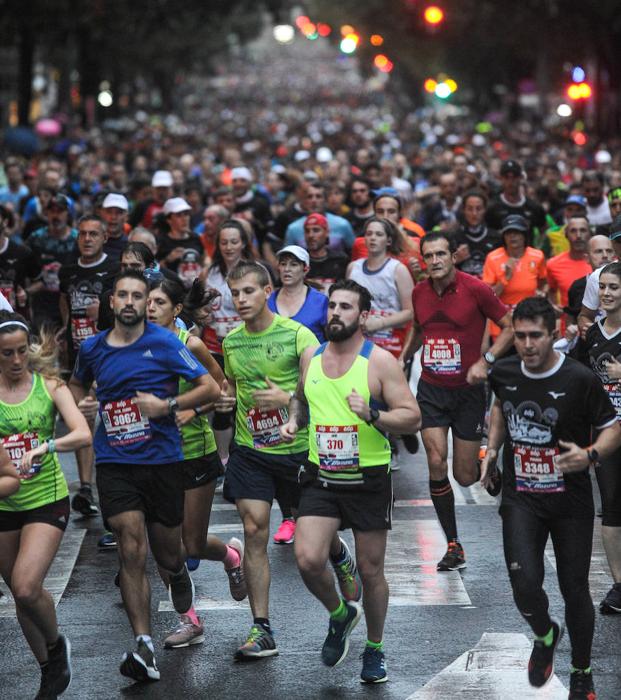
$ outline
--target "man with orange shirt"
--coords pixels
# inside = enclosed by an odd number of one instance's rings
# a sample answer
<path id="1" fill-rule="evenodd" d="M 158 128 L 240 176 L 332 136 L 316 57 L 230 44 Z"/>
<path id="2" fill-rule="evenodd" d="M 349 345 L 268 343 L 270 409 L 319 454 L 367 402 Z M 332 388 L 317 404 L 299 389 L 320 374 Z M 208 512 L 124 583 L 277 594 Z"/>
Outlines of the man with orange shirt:
<path id="1" fill-rule="evenodd" d="M 587 257 L 587 249 L 590 232 L 588 219 L 584 216 L 577 215 L 570 218 L 565 226 L 565 234 L 570 246 L 569 250 L 553 257 L 547 262 L 547 274 L 549 289 L 548 293 L 550 302 L 554 305 L 557 311 L 568 304 L 568 291 L 574 281 L 588 275 L 592 270 Z"/>
<path id="2" fill-rule="evenodd" d="M 213 259 L 215 251 L 215 241 L 216 235 L 222 223 L 230 217 L 228 210 L 224 207 L 214 203 L 206 208 L 203 215 L 203 222 L 195 229 L 195 233 L 199 234 L 199 237 L 206 255 L 209 259 Z"/>
<path id="3" fill-rule="evenodd" d="M 487 255 L 483 270 L 483 281 L 490 285 L 502 302 L 508 306 L 513 307 L 523 299 L 538 294 L 545 294 L 547 286 L 546 265 L 543 252 L 528 245 L 529 224 L 525 217 L 513 213 L 503 219 L 501 231 L 503 246 L 492 251 Z M 495 339 L 501 330 L 490 322 L 490 336 Z"/>

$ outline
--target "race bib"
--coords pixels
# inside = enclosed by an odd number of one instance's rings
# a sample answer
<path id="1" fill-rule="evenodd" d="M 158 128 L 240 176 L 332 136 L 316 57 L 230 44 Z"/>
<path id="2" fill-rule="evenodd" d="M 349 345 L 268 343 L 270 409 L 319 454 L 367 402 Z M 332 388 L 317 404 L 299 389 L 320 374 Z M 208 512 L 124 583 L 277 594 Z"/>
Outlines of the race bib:
<path id="1" fill-rule="evenodd" d="M 77 318 L 73 317 L 71 320 L 72 338 L 77 348 L 85 339 L 97 334 L 97 329 L 96 322 L 92 319 L 84 317 Z"/>
<path id="2" fill-rule="evenodd" d="M 214 319 L 212 326 L 218 338 L 222 339 L 226 337 L 230 331 L 234 330 L 241 322 L 241 318 L 238 316 L 229 316 L 231 317 L 222 316 Z"/>
<path id="3" fill-rule="evenodd" d="M 556 459 L 559 454 L 558 448 L 540 448 L 515 445 L 514 450 L 514 462 L 516 485 L 516 490 L 520 492 L 535 493 L 559 493 L 565 491 L 564 476 L 556 465 Z"/>
<path id="4" fill-rule="evenodd" d="M 198 277 L 201 272 L 202 268 L 199 263 L 192 261 L 182 262 L 178 265 L 177 274 L 184 284 L 187 287 L 191 286 L 195 279 Z"/>
<path id="5" fill-rule="evenodd" d="M 5 298 L 14 309 L 16 305 L 15 289 L 14 285 L 9 282 L 0 281 L 0 292 Z"/>
<path id="6" fill-rule="evenodd" d="M 59 290 L 59 272 L 61 265 L 59 262 L 53 262 L 43 266 L 41 276 L 44 286 L 47 291 L 58 292 Z"/>
<path id="7" fill-rule="evenodd" d="M 251 408 L 247 414 L 247 426 L 253 441 L 253 445 L 255 449 L 261 449 L 277 445 L 283 442 L 279 429 L 280 426 L 285 424 L 288 420 L 288 412 L 287 408 L 276 409 L 263 412 L 255 408 Z"/>
<path id="8" fill-rule="evenodd" d="M 456 339 L 452 338 L 445 339 L 441 338 L 431 338 L 425 340 L 422 362 L 426 369 L 436 374 L 452 375 L 461 373 L 461 348 L 459 343 Z"/>
<path id="9" fill-rule="evenodd" d="M 621 420 L 621 385 L 617 383 L 604 383 L 603 385 L 616 411 L 617 418 Z"/>
<path id="10" fill-rule="evenodd" d="M 19 472 L 22 458 L 26 453 L 39 446 L 39 440 L 37 432 L 29 432 L 25 433 L 11 435 L 0 439 L 1 444 L 7 452 L 17 471 Z M 28 473 L 24 478 L 29 478 L 41 471 L 41 462 L 33 462 L 32 466 Z"/>
<path id="11" fill-rule="evenodd" d="M 142 416 L 139 407 L 133 398 L 125 400 L 106 402 L 101 409 L 101 416 L 106 432 L 109 444 L 115 446 L 122 446 L 149 441 L 152 437 L 151 426 L 148 418 Z"/>
<path id="12" fill-rule="evenodd" d="M 403 345 L 402 341 L 403 335 L 402 329 L 392 328 L 378 330 L 366 336 L 371 342 L 396 355 L 400 354 Z M 369 318 L 385 318 L 394 312 L 371 310 L 369 314 Z"/>
<path id="13" fill-rule="evenodd" d="M 359 467 L 359 452 L 358 429 L 356 425 L 344 426 L 328 426 L 318 425 L 315 429 L 315 436 L 317 447 L 319 463 L 321 468 L 328 471 L 335 471 L 350 470 Z"/>

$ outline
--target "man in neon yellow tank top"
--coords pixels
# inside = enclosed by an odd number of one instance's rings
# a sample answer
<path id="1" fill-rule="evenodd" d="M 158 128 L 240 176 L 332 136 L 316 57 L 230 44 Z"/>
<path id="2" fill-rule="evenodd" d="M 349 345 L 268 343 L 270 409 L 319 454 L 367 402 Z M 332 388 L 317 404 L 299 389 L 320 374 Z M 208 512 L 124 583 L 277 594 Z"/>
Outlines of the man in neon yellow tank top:
<path id="1" fill-rule="evenodd" d="M 344 660 L 349 648 L 349 636 L 363 612 L 357 602 L 340 599 L 331 574 L 326 567 L 332 540 L 339 528 L 352 527 L 356 545 L 356 557 L 363 586 L 363 605 L 367 625 L 368 639 L 363 656 L 362 683 L 380 683 L 387 680 L 382 641 L 388 598 L 388 588 L 383 569 L 388 531 L 391 527 L 393 497 L 389 463 L 391 454 L 387 434 L 413 434 L 419 429 L 421 420 L 419 408 L 396 359 L 388 352 L 365 340 L 361 328 L 371 308 L 371 297 L 367 289 L 351 280 L 337 282 L 330 289 L 326 335 L 329 342 L 316 349 L 304 350 L 300 365 L 300 383 L 289 407 L 289 420 L 280 431 L 285 441 L 295 440 L 308 421 L 310 475 L 302 490 L 296 531 L 295 550 L 298 567 L 308 588 L 323 604 L 330 614 L 329 630 L 322 651 L 322 661 L 329 666 L 336 666 Z"/>
<path id="2" fill-rule="evenodd" d="M 253 618 L 253 624 L 247 639 L 234 655 L 237 659 L 269 657 L 278 653 L 269 621 L 269 566 L 267 551 L 271 507 L 278 482 L 288 488 L 293 508 L 297 507 L 299 496 L 298 473 L 306 463 L 308 447 L 308 433 L 305 427 L 288 443 L 282 439 L 279 429 L 288 419 L 288 404 L 299 379 L 299 363 L 303 350 L 317 348 L 317 339 L 311 331 L 297 322 L 273 313 L 267 304 L 272 289 L 267 271 L 262 265 L 252 262 L 242 262 L 230 271 L 227 279 L 235 306 L 243 323 L 227 335 L 223 342 L 225 374 L 230 385 L 229 396 L 223 396 L 220 405 L 225 408 L 237 403 L 235 445 L 227 464 L 223 494 L 226 499 L 235 503 L 244 525 L 245 543 L 244 569 Z M 360 598 L 360 586 L 355 565 L 347 549 L 335 533 L 330 546 L 342 593 L 348 600 Z"/>

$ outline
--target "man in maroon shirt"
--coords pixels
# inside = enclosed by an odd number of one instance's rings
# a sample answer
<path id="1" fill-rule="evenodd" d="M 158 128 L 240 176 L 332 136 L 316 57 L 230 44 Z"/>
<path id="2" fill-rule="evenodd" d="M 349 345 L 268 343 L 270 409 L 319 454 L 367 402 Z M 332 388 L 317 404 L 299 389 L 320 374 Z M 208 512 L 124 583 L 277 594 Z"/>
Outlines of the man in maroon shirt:
<path id="1" fill-rule="evenodd" d="M 430 277 L 417 285 L 412 293 L 414 316 L 413 325 L 405 344 L 402 359 L 406 360 L 422 346 L 422 372 L 417 395 L 422 415 L 422 437 L 429 465 L 431 498 L 448 543 L 448 550 L 437 566 L 440 572 L 466 567 L 464 552 L 458 538 L 452 487 L 448 478 L 448 428 L 453 432 L 453 474 L 459 485 L 469 486 L 479 478 L 478 457 L 484 422 L 486 402 L 484 385 L 489 368 L 512 344 L 511 318 L 506 306 L 501 303 L 489 286 L 478 279 L 455 268 L 455 242 L 443 233 L 431 233 L 421 240 L 421 253 Z M 481 357 L 481 347 L 486 323 L 489 318 L 503 330 L 485 355 Z"/>

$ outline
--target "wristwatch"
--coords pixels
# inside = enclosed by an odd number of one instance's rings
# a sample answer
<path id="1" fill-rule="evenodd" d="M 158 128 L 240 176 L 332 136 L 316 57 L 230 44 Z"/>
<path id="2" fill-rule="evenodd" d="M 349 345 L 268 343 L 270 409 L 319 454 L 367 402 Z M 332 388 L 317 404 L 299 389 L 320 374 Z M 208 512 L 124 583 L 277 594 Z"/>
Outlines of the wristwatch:
<path id="1" fill-rule="evenodd" d="M 176 397 L 169 397 L 168 399 L 167 397 L 168 408 L 168 412 L 169 416 L 172 416 L 179 408 L 178 403 Z"/>
<path id="2" fill-rule="evenodd" d="M 591 447 L 586 448 L 587 455 L 589 462 L 589 466 L 595 467 L 599 467 L 601 463 L 600 464 L 600 459 L 599 452 L 595 449 Z"/>
<path id="3" fill-rule="evenodd" d="M 492 365 L 496 362 L 496 357 L 492 352 L 488 350 L 483 356 L 484 360 L 490 365 Z"/>
<path id="4" fill-rule="evenodd" d="M 370 417 L 366 422 L 371 425 L 375 423 L 379 418 L 380 417 L 380 413 L 378 409 L 374 408 L 370 408 Z"/>

